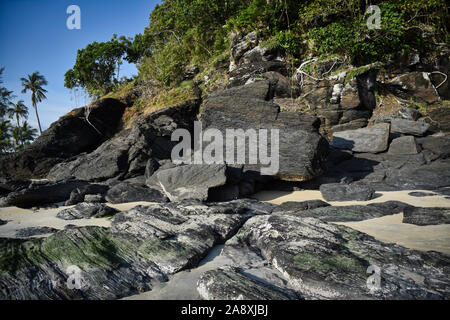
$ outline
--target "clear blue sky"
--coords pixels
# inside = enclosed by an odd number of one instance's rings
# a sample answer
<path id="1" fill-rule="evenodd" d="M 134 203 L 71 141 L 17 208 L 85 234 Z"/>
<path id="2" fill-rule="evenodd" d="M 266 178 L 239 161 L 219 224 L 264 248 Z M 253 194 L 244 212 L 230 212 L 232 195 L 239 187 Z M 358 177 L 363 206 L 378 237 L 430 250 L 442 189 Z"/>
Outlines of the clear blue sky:
<path id="1" fill-rule="evenodd" d="M 75 62 L 77 50 L 94 41 L 100 42 L 109 40 L 113 34 L 129 36 L 133 36 L 137 33 L 142 33 L 149 22 L 149 16 L 156 4 L 162 2 L 157 0 L 5 0 L 0 0 L 0 67 L 6 67 L 3 76 L 4 86 L 9 90 L 13 90 L 17 96 L 16 100 L 23 99 L 30 110 L 29 123 L 37 128 L 37 123 L 31 103 L 29 94 L 21 94 L 21 85 L 20 78 L 37 71 L 44 75 L 48 82 L 47 91 L 47 99 L 38 105 L 41 123 L 44 130 L 61 116 L 73 108 L 82 106 L 89 101 L 80 96 L 76 102 L 70 91 L 64 87 L 64 74 Z M 81 30 L 69 30 L 66 26 L 66 21 L 69 16 L 66 12 L 68 5 L 78 5 L 81 10 Z M 130 76 L 137 73 L 135 65 L 124 65 L 121 69 L 121 75 Z"/>

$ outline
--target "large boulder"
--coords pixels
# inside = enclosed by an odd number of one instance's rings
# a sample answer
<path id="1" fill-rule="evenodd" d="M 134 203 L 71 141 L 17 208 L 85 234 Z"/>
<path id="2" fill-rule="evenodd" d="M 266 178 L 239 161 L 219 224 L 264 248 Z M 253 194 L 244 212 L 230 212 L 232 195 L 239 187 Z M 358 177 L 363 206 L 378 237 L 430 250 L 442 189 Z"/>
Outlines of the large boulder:
<path id="1" fill-rule="evenodd" d="M 148 187 L 143 185 L 134 184 L 126 182 L 120 182 L 112 187 L 107 191 L 105 199 L 110 203 L 116 204 L 119 203 L 124 203 L 144 201 L 147 202 L 166 202 L 167 198 L 159 191 Z"/>
<path id="2" fill-rule="evenodd" d="M 420 152 L 420 148 L 417 144 L 416 139 L 412 136 L 404 136 L 395 139 L 392 141 L 389 147 L 389 151 L 387 151 L 391 154 L 400 154 L 405 155 L 412 154 L 416 154 Z"/>
<path id="3" fill-rule="evenodd" d="M 66 180 L 57 182 L 47 181 L 33 181 L 27 188 L 12 192 L 0 200 L 0 207 L 15 206 L 24 208 L 61 202 L 68 200 L 73 190 L 87 186 L 89 182 L 78 180 Z"/>
<path id="4" fill-rule="evenodd" d="M 429 208 L 411 207 L 407 207 L 404 211 L 403 223 L 413 224 L 421 226 L 429 225 L 450 224 L 450 208 Z"/>
<path id="5" fill-rule="evenodd" d="M 345 226 L 330 224 L 319 219 L 279 213 L 250 218 L 233 238 L 226 242 L 222 255 L 233 260 L 235 266 L 242 269 L 242 273 L 251 275 L 260 282 L 294 290 L 304 299 L 444 299 L 450 297 L 448 271 L 449 255 L 433 252 L 425 252 L 407 249 L 398 245 L 385 243 L 376 240 L 372 237 Z M 379 276 L 380 282 L 368 282 Z M 225 292 L 228 280 L 221 287 Z M 324 210 L 331 207 L 326 207 L 313 210 Z M 277 281 L 281 277 L 285 282 Z M 215 288 L 214 292 L 218 292 L 220 288 Z M 216 286 L 221 286 L 217 281 Z"/>
<path id="6" fill-rule="evenodd" d="M 65 115 L 55 122 L 46 130 L 30 145 L 23 150 L 13 154 L 0 156 L 0 176 L 5 177 L 9 176 L 16 178 L 43 178 L 55 164 L 59 163 L 69 158 L 84 152 L 90 152 L 117 132 L 117 128 L 125 108 L 125 105 L 114 99 L 102 99 L 89 106 L 90 110 L 89 117 L 86 119 L 86 107 L 75 109 Z"/>
<path id="7" fill-rule="evenodd" d="M 52 168 L 48 175 L 49 179 L 59 180 L 71 177 L 91 181 L 102 181 L 114 177 L 129 178 L 145 174 L 146 163 L 150 158 L 167 159 L 171 157 L 171 151 L 176 143 L 171 140 L 171 133 L 178 128 L 186 129 L 191 131 L 199 106 L 199 100 L 191 100 L 181 105 L 160 110 L 142 117 L 129 129 L 124 130 L 117 135 L 103 144 L 93 151 L 79 156 L 74 160 L 61 163 Z"/>
<path id="8" fill-rule="evenodd" d="M 110 229 L 92 226 L 67 228 L 45 238 L 35 239 L 0 239 L 0 261 L 9 261 L 13 263 L 0 263 L 0 300 L 31 299 L 72 299 L 107 300 L 116 299 L 150 290 L 159 283 L 166 282 L 169 276 L 177 272 L 196 266 L 216 244 L 223 243 L 233 235 L 254 212 L 241 200 L 240 203 L 202 204 L 194 202 L 155 204 L 148 206 L 138 206 L 128 211 L 116 214 L 112 219 Z M 67 285 L 67 278 L 76 270 L 80 276 L 77 291 Z"/>
<path id="9" fill-rule="evenodd" d="M 358 184 L 349 184 L 331 183 L 329 184 L 321 184 L 320 189 L 321 193 L 325 200 L 330 201 L 367 201 L 372 199 L 374 195 L 375 190 L 369 186 Z"/>
<path id="10" fill-rule="evenodd" d="M 424 121 L 416 121 L 404 119 L 396 118 L 392 119 L 391 120 L 391 132 L 395 133 L 399 133 L 418 136 L 422 136 L 426 133 L 430 126 L 429 124 Z"/>
<path id="11" fill-rule="evenodd" d="M 199 165 L 193 164 L 191 165 L 185 165 L 158 171 L 156 175 L 158 181 L 161 186 L 163 191 L 171 201 L 179 201 L 189 199 L 201 201 L 211 200 L 216 195 L 222 195 L 222 201 L 235 199 L 239 197 L 239 189 L 237 185 L 240 179 L 240 169 L 230 168 L 223 164 L 209 165 Z M 233 179 L 233 174 L 237 171 L 238 176 Z"/>
<path id="12" fill-rule="evenodd" d="M 333 133 L 333 140 L 331 144 L 334 148 L 351 150 L 355 152 L 362 152 L 377 153 L 385 151 L 388 146 L 390 124 L 380 123 L 382 124 L 376 124 L 370 127 L 360 129 L 337 132 Z"/>
<path id="13" fill-rule="evenodd" d="M 390 84 L 397 86 L 415 99 L 422 103 L 426 103 L 430 104 L 439 101 L 439 95 L 436 89 L 430 79 L 429 73 L 425 72 L 411 72 L 399 76 L 390 81 Z"/>
<path id="14" fill-rule="evenodd" d="M 249 130 L 255 130 L 257 136 L 260 129 L 267 129 L 267 151 L 271 150 L 271 129 L 277 129 L 279 133 L 279 169 L 276 175 L 282 179 L 294 181 L 305 181 L 322 174 L 324 170 L 323 164 L 328 148 L 328 142 L 317 132 L 320 122 L 317 118 L 296 112 L 280 112 L 279 106 L 268 100 L 272 97 L 269 81 L 260 81 L 251 84 L 227 90 L 210 95 L 205 103 L 201 116 L 203 130 L 210 128 L 219 130 L 225 139 L 227 129 L 234 129 L 235 135 L 245 139 L 246 143 L 245 150 L 239 150 L 239 153 L 245 152 L 245 158 L 244 171 L 250 171 L 260 172 L 267 165 L 262 165 L 259 156 L 256 164 L 250 164 L 249 157 L 249 144 L 258 142 L 249 142 L 247 134 Z M 235 142 L 234 154 L 238 154 L 237 146 Z M 271 159 L 276 160 L 273 154 Z M 236 132 L 239 128 L 242 132 Z M 222 154 L 226 155 L 226 149 Z M 226 163 L 230 163 L 228 158 Z"/>

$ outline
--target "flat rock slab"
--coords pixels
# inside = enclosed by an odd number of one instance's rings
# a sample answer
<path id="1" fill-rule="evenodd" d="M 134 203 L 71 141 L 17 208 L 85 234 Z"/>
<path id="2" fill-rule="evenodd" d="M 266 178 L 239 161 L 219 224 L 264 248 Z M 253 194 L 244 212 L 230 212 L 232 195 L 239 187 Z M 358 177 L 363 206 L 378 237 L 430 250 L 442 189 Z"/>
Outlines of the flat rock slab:
<path id="1" fill-rule="evenodd" d="M 273 269 L 282 274 L 287 283 L 286 287 L 292 288 L 304 299 L 448 299 L 450 295 L 448 272 L 450 256 L 434 252 L 424 252 L 407 249 L 397 245 L 384 243 L 376 240 L 372 237 L 348 227 L 330 224 L 319 219 L 288 214 L 274 214 L 250 218 L 234 237 L 226 242 L 222 253 L 236 262 L 236 267 L 245 267 L 247 272 L 260 269 L 264 262 Z M 380 286 L 368 287 L 367 278 L 374 273 L 369 270 L 370 265 L 372 269 L 377 267 L 381 276 Z M 241 265 L 240 260 L 249 263 L 246 257 L 253 255 L 262 257 L 264 261 L 248 266 Z M 273 283 L 270 279 L 260 275 L 259 281 Z M 224 283 L 221 290 L 226 290 Z"/>
<path id="2" fill-rule="evenodd" d="M 273 213 L 282 212 L 285 214 L 288 213 L 293 213 L 299 211 L 308 210 L 317 208 L 330 206 L 331 205 L 321 200 L 309 200 L 307 201 L 300 202 L 292 201 L 285 202 L 278 206 L 273 210 Z"/>
<path id="3" fill-rule="evenodd" d="M 315 117 L 295 112 L 280 112 L 280 107 L 271 101 L 271 87 L 269 81 L 260 81 L 254 83 L 218 92 L 209 96 L 205 102 L 201 117 L 203 130 L 216 129 L 220 131 L 225 139 L 228 130 L 233 129 L 237 137 L 246 139 L 245 150 L 237 150 L 237 144 L 235 143 L 234 155 L 245 153 L 245 159 L 244 172 L 249 170 L 270 175 L 276 175 L 284 180 L 293 181 L 306 181 L 320 175 L 324 172 L 324 163 L 328 147 L 327 141 L 317 132 L 321 122 Z M 260 159 L 261 153 L 257 154 L 257 164 L 250 163 L 249 155 L 251 151 L 250 145 L 258 147 L 256 152 L 260 152 L 259 142 L 267 146 L 268 155 L 272 147 L 272 129 L 278 130 L 279 136 L 279 165 L 278 172 L 261 172 L 269 166 Z M 261 142 L 249 141 L 248 132 L 260 133 L 260 130 L 267 130 L 267 140 Z M 227 163 L 231 164 L 236 163 L 232 160 L 226 159 Z M 272 163 L 275 159 L 275 153 L 272 157 Z M 224 145 L 224 156 L 226 154 Z"/>
<path id="4" fill-rule="evenodd" d="M 331 144 L 334 148 L 351 150 L 354 152 L 360 152 L 377 153 L 385 151 L 388 148 L 389 132 L 390 125 L 385 123 L 381 123 L 373 125 L 373 126 L 355 130 L 337 132 L 333 133 L 333 140 Z"/>
<path id="5" fill-rule="evenodd" d="M 393 154 L 408 155 L 415 154 L 419 153 L 421 151 L 414 137 L 412 136 L 403 136 L 405 137 L 400 137 L 393 140 L 390 145 L 388 153 Z"/>
<path id="6" fill-rule="evenodd" d="M 404 211 L 403 223 L 415 224 L 420 226 L 429 225 L 450 224 L 450 208 L 429 208 L 407 207 Z"/>
<path id="7" fill-rule="evenodd" d="M 106 205 L 102 203 L 80 203 L 71 208 L 65 209 L 58 212 L 57 217 L 61 219 L 68 220 L 84 219 L 95 218 L 99 218 L 113 215 L 119 212 L 119 210 L 113 208 Z"/>
<path id="8" fill-rule="evenodd" d="M 209 300 L 284 300 L 299 299 L 280 290 L 276 290 L 273 286 L 266 285 L 261 282 L 254 280 L 243 274 L 236 268 L 224 268 L 215 270 L 208 271 L 203 274 L 198 281 L 197 285 L 197 289 L 202 299 Z"/>
<path id="9" fill-rule="evenodd" d="M 423 197 L 436 196 L 438 195 L 434 193 L 424 192 L 412 192 L 408 193 L 409 196 L 418 197 Z"/>
<path id="10" fill-rule="evenodd" d="M 54 228 L 48 227 L 27 227 L 29 228 L 24 228 L 17 231 L 15 235 L 18 238 L 27 238 L 37 236 L 52 234 L 58 232 L 59 230 Z"/>
<path id="11" fill-rule="evenodd" d="M 10 193 L 0 201 L 0 207 L 13 206 L 24 208 L 29 208 L 35 206 L 55 203 L 65 201 L 70 197 L 71 192 L 75 189 L 88 185 L 87 181 L 75 180 L 66 180 L 57 182 L 49 181 L 33 181 L 27 188 L 16 191 Z"/>
<path id="12" fill-rule="evenodd" d="M 133 184 L 125 182 L 123 182 L 113 186 L 107 191 L 105 199 L 109 202 L 114 204 L 119 203 L 140 202 L 138 201 L 153 202 L 167 202 L 167 198 L 159 191 L 142 185 Z"/>
<path id="13" fill-rule="evenodd" d="M 399 202 L 399 204 L 381 203 L 376 206 L 370 205 L 365 206 L 361 205 L 341 206 L 333 206 L 321 207 L 313 209 L 293 212 L 283 212 L 283 214 L 289 213 L 301 217 L 312 217 L 320 219 L 324 221 L 333 222 L 339 222 L 360 221 L 382 217 L 382 216 L 396 214 L 402 212 L 407 205 Z"/>
<path id="14" fill-rule="evenodd" d="M 428 130 L 430 126 L 429 124 L 424 121 L 416 121 L 404 119 L 396 118 L 395 118 L 391 120 L 391 132 L 395 133 L 399 133 L 412 135 L 417 136 L 423 136 Z"/>
<path id="15" fill-rule="evenodd" d="M 193 199 L 202 201 L 206 201 L 208 198 L 208 191 L 212 188 L 226 185 L 227 179 L 226 173 L 227 165 L 193 165 L 187 165 L 159 171 L 157 174 L 157 178 L 164 192 L 171 201 L 179 201 L 187 199 Z"/>
<path id="16" fill-rule="evenodd" d="M 375 190 L 369 186 L 363 185 L 349 184 L 333 183 L 328 184 L 323 184 L 320 186 L 320 190 L 323 197 L 328 201 L 367 201 L 373 199 L 375 192 Z"/>
<path id="17" fill-rule="evenodd" d="M 182 270 L 195 267 L 217 243 L 222 243 L 232 237 L 247 219 L 255 214 L 253 209 L 259 206 L 253 201 L 240 200 L 235 202 L 211 204 L 206 205 L 198 202 L 192 202 L 155 204 L 150 206 L 138 206 L 126 212 L 119 213 L 114 216 L 110 229 L 98 227 L 71 227 L 44 238 L 34 239 L 0 239 L 0 299 L 116 299 L 152 289 L 153 283 L 167 281 L 168 276 Z M 76 270 L 80 272 L 80 289 L 72 290 L 67 287 L 67 279 Z"/>

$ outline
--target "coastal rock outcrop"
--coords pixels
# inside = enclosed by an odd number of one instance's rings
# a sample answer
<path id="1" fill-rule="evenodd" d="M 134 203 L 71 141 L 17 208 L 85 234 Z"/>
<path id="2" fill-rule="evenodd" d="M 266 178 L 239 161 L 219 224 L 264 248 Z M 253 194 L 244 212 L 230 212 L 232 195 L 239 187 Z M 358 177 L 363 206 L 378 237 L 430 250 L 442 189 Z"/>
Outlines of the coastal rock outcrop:
<path id="1" fill-rule="evenodd" d="M 234 129 L 235 134 L 246 141 L 246 149 L 237 151 L 237 145 L 234 146 L 235 154 L 240 154 L 244 152 L 246 159 L 243 172 L 250 171 L 261 172 L 261 159 L 255 164 L 249 164 L 249 145 L 255 146 L 258 142 L 249 141 L 248 130 L 253 130 L 257 134 L 261 128 L 268 130 L 267 137 L 267 150 L 271 150 L 271 128 L 279 131 L 279 170 L 277 176 L 284 180 L 299 181 L 306 181 L 320 175 L 324 172 L 323 164 L 328 148 L 328 142 L 317 132 L 320 121 L 316 118 L 304 114 L 292 112 L 280 112 L 279 106 L 269 101 L 271 97 L 271 89 L 269 81 L 259 81 L 254 83 L 215 93 L 209 96 L 202 110 L 201 119 L 204 131 L 210 128 L 218 129 L 225 137 L 227 129 Z"/>
<path id="2" fill-rule="evenodd" d="M 171 134 L 175 129 L 180 128 L 192 131 L 193 123 L 198 112 L 199 100 L 193 100 L 178 106 L 159 110 L 139 119 L 132 128 L 121 131 L 118 135 L 105 142 L 92 152 L 80 155 L 76 159 L 61 163 L 53 167 L 48 174 L 48 179 L 59 180 L 73 177 L 90 181 L 103 181 L 114 177 L 129 178 L 145 174 L 146 163 L 150 158 L 163 159 L 170 159 L 171 151 L 176 143 L 171 141 Z"/>
<path id="3" fill-rule="evenodd" d="M 413 224 L 421 226 L 427 225 L 450 224 L 450 208 L 420 208 L 410 206 L 412 207 L 405 208 L 404 213 L 403 223 Z"/>
<path id="4" fill-rule="evenodd" d="M 44 178 L 54 165 L 79 154 L 85 152 L 89 152 L 93 150 L 110 137 L 117 132 L 119 123 L 126 106 L 119 101 L 114 99 L 102 99 L 89 106 L 90 113 L 86 117 L 87 107 L 75 109 L 65 115 L 55 122 L 46 130 L 30 145 L 26 147 L 21 151 L 12 154 L 0 156 L 0 176 L 26 179 L 33 178 Z"/>
<path id="5" fill-rule="evenodd" d="M 58 212 L 57 217 L 61 219 L 68 220 L 84 219 L 95 218 L 99 218 L 113 215 L 119 212 L 118 210 L 101 203 L 83 203 L 78 204 L 71 208 L 65 209 Z"/>

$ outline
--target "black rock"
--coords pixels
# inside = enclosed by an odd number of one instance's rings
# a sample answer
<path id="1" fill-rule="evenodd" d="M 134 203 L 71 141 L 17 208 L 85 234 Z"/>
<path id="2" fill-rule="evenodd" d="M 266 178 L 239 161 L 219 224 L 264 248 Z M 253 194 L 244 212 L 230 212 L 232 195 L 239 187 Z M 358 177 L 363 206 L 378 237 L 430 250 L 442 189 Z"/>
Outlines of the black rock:
<path id="1" fill-rule="evenodd" d="M 414 197 L 422 197 L 435 196 L 438 194 L 426 192 L 411 192 L 407 194 Z"/>
<path id="2" fill-rule="evenodd" d="M 125 109 L 125 105 L 114 99 L 102 99 L 91 105 L 91 111 L 88 118 L 90 122 L 86 121 L 85 107 L 76 109 L 65 115 L 55 122 L 36 139 L 33 143 L 22 150 L 11 155 L 4 155 L 0 156 L 0 176 L 6 177 L 9 176 L 15 179 L 44 178 L 50 170 L 58 163 L 84 152 L 90 152 L 111 136 L 116 133 L 119 122 Z"/>
<path id="3" fill-rule="evenodd" d="M 244 133 L 248 130 L 268 129 L 268 142 L 270 141 L 270 129 L 279 129 L 279 170 L 277 176 L 284 180 L 297 181 L 305 181 L 313 178 L 323 173 L 324 169 L 323 165 L 329 144 L 318 132 L 320 122 L 317 118 L 296 112 L 280 112 L 279 106 L 266 100 L 271 98 L 270 83 L 266 81 L 260 81 L 248 85 L 237 87 L 210 95 L 205 102 L 201 117 L 203 129 L 212 128 L 220 130 L 225 138 L 227 129 L 242 129 Z M 260 162 L 253 165 L 249 164 L 249 142 L 246 143 L 244 172 L 251 170 L 259 172 L 263 166 Z M 268 143 L 268 149 L 269 151 L 272 143 Z M 237 154 L 237 148 L 235 144 L 235 154 Z"/>
<path id="4" fill-rule="evenodd" d="M 7 221 L 1 220 L 0 218 L 0 226 L 3 225 L 7 224 Z"/>
<path id="5" fill-rule="evenodd" d="M 71 192 L 69 200 L 66 201 L 65 205 L 67 206 L 74 205 L 81 202 L 84 202 L 87 195 L 100 195 L 104 197 L 104 196 L 109 188 L 109 187 L 105 185 L 95 184 L 90 184 L 76 189 Z"/>
<path id="6" fill-rule="evenodd" d="M 429 124 L 428 124 L 424 121 L 416 121 L 397 118 L 393 118 L 395 119 L 391 119 L 391 132 L 395 133 L 399 133 L 412 135 L 419 136 L 423 136 L 430 126 Z"/>
<path id="7" fill-rule="evenodd" d="M 57 180 L 72 177 L 89 181 L 102 181 L 116 177 L 123 179 L 144 175 L 147 162 L 150 158 L 167 159 L 171 158 L 171 150 L 178 143 L 171 140 L 171 134 L 177 127 L 193 131 L 193 124 L 198 112 L 200 101 L 195 99 L 178 106 L 162 109 L 141 118 L 129 129 L 123 130 L 117 135 L 105 142 L 92 152 L 81 155 L 75 159 L 54 166 L 49 173 L 49 178 Z"/>
<path id="8" fill-rule="evenodd" d="M 29 208 L 35 206 L 55 203 L 68 200 L 73 190 L 89 185 L 87 182 L 79 180 L 69 180 L 55 182 L 49 181 L 34 181 L 25 189 L 9 193 L 8 195 L 1 200 L 0 206 L 15 206 L 23 208 Z"/>
<path id="9" fill-rule="evenodd" d="M 61 219 L 68 220 L 84 219 L 95 218 L 99 218 L 113 215 L 119 212 L 119 210 L 113 208 L 101 203 L 79 203 L 71 208 L 65 209 L 58 212 L 57 217 Z"/>
<path id="10" fill-rule="evenodd" d="M 18 229 L 20 230 L 16 231 L 15 236 L 18 238 L 27 238 L 35 236 L 46 235 L 55 233 L 59 231 L 59 230 L 54 228 L 48 227 L 27 227 L 29 228 Z"/>
<path id="11" fill-rule="evenodd" d="M 427 225 L 450 224 L 450 208 L 425 208 L 411 207 L 407 207 L 404 211 L 403 223 L 413 224 L 422 226 Z"/>
<path id="12" fill-rule="evenodd" d="M 323 197 L 328 201 L 350 201 L 354 200 L 359 201 L 365 201 L 373 199 L 374 193 L 375 195 L 375 190 L 369 186 L 364 185 L 350 184 L 330 183 L 332 184 L 324 184 L 320 186 L 320 190 Z"/>
<path id="13" fill-rule="evenodd" d="M 317 208 L 330 206 L 331 205 L 321 200 L 309 200 L 307 201 L 299 202 L 291 201 L 285 202 L 280 205 L 274 209 L 273 213 L 294 213 L 298 211 L 302 211 Z"/>
<path id="14" fill-rule="evenodd" d="M 141 201 L 152 202 L 166 202 L 167 199 L 160 191 L 144 186 L 132 184 L 125 182 L 119 183 L 109 189 L 106 195 L 106 200 L 109 202 L 114 204 L 119 203 L 124 203 Z"/>

